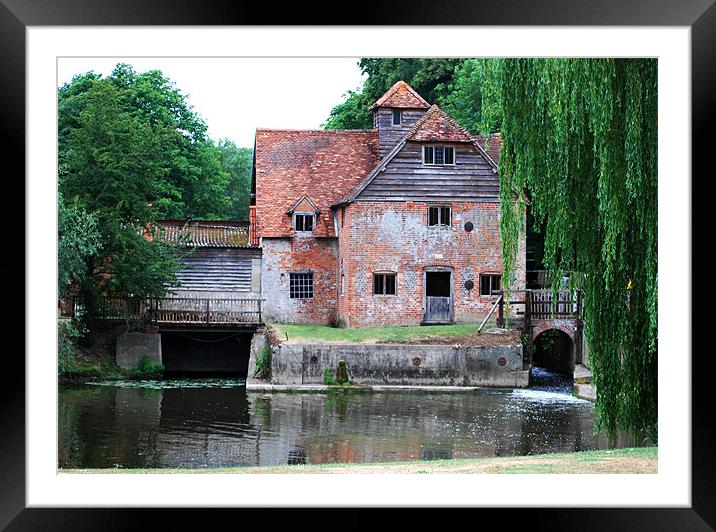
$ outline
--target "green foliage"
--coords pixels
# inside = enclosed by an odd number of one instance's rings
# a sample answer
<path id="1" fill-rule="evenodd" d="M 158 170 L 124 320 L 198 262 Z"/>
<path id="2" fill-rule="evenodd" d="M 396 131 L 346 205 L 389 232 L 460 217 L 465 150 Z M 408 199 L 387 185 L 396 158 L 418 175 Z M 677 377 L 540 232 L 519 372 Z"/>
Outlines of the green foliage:
<path id="1" fill-rule="evenodd" d="M 324 384 L 329 385 L 337 385 L 338 383 L 335 378 L 334 374 L 330 370 L 326 369 L 323 374 L 323 380 Z"/>
<path id="2" fill-rule="evenodd" d="M 136 378 L 146 378 L 159 377 L 163 373 L 165 368 L 163 364 L 152 361 L 150 357 L 145 354 L 140 360 L 136 368 L 132 371 L 131 375 Z"/>
<path id="3" fill-rule="evenodd" d="M 84 209 L 74 206 L 66 206 L 61 191 L 58 195 L 58 300 L 65 297 L 73 280 L 81 277 L 84 273 L 87 258 L 97 254 L 101 246 L 96 217 L 88 213 Z"/>
<path id="4" fill-rule="evenodd" d="M 79 353 L 76 345 L 76 341 L 83 336 L 83 330 L 78 324 L 68 320 L 60 320 L 58 323 L 58 372 L 61 376 L 66 374 L 75 372 L 79 367 Z"/>
<path id="5" fill-rule="evenodd" d="M 359 91 L 349 91 L 345 101 L 332 108 L 326 123 L 322 126 L 327 129 L 366 129 L 372 127 L 372 113 L 368 108 L 399 80 L 404 80 L 424 98 L 431 103 L 437 102 L 441 96 L 447 93 L 455 71 L 464 61 L 463 59 L 441 58 L 361 58 L 358 63 L 363 73 L 368 76 Z"/>
<path id="6" fill-rule="evenodd" d="M 271 353 L 269 346 L 265 346 L 262 351 L 261 354 L 257 357 L 255 370 L 253 376 L 254 378 L 264 379 L 268 377 L 270 373 Z"/>
<path id="7" fill-rule="evenodd" d="M 501 223 L 505 277 L 515 270 L 518 232 L 524 227 L 525 196 L 531 196 L 532 212 L 545 237 L 544 261 L 554 279 L 562 277 L 557 272 L 570 272 L 571 287 L 584 289 L 585 329 L 597 393 L 598 427 L 610 433 L 622 428 L 636 435 L 645 431 L 654 441 L 657 437 L 657 61 L 653 59 L 497 59 L 489 74 L 490 98 L 483 94 L 482 119 L 484 127 L 500 118 L 503 143 L 500 165 L 501 195 Z"/>
<path id="8" fill-rule="evenodd" d="M 343 385 L 349 382 L 347 367 L 347 363 L 343 360 L 338 361 L 338 366 L 336 374 L 336 380 L 338 384 Z"/>
<path id="9" fill-rule="evenodd" d="M 489 123 L 483 118 L 482 111 L 483 94 L 488 98 L 496 97 L 493 71 L 497 63 L 492 59 L 469 59 L 455 69 L 453 81 L 442 88 L 444 94 L 438 102 L 442 109 L 462 126 L 473 134 L 489 132 L 496 132 L 500 130 L 501 118 L 492 114 Z M 499 113 L 499 108 L 494 111 Z"/>
<path id="10" fill-rule="evenodd" d="M 253 156 L 253 151 L 248 148 L 240 148 L 234 143 L 228 139 L 224 139 L 218 142 L 218 148 L 220 152 L 220 161 L 223 171 L 229 175 L 229 182 L 225 192 L 229 202 L 225 212 L 225 218 L 241 220 L 248 220 L 248 214 L 250 202 Z"/>

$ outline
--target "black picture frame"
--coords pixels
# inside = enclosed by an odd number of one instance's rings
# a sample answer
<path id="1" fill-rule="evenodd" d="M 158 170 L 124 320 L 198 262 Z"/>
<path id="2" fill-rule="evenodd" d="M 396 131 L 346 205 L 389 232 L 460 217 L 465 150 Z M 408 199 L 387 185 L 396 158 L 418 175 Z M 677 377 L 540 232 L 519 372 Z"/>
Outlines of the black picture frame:
<path id="1" fill-rule="evenodd" d="M 512 0 L 501 2 L 458 2 L 434 11 L 434 2 L 416 0 L 379 5 L 360 4 L 352 11 L 350 25 L 454 24 L 458 25 L 641 26 L 686 26 L 691 28 L 692 90 L 692 171 L 702 167 L 709 178 L 714 171 L 704 163 L 714 149 L 709 145 L 713 111 L 716 106 L 716 9 L 713 0 L 609 0 Z M 0 120 L 6 164 L 13 158 L 17 164 L 13 178 L 22 197 L 26 196 L 17 176 L 25 174 L 25 29 L 29 26 L 201 25 L 294 24 L 300 21 L 316 25 L 315 18 L 309 19 L 304 4 L 286 4 L 280 9 L 269 3 L 240 4 L 234 1 L 148 0 L 80 0 L 61 2 L 50 0 L 0 0 L 0 39 L 2 103 Z M 509 515 L 509 524 L 544 530 L 713 530 L 716 526 L 716 469 L 709 437 L 715 427 L 712 402 L 708 400 L 709 374 L 692 359 L 692 505 L 688 508 L 654 508 L 478 509 L 480 519 L 495 517 L 503 520 Z M 5 379 L 0 404 L 0 480 L 0 528 L 11 530 L 111 530 L 140 529 L 147 524 L 148 510 L 130 509 L 25 508 L 25 362 L 18 356 L 4 360 L 4 368 L 13 379 Z M 193 519 L 183 510 L 161 511 L 162 528 L 191 525 Z M 399 517 L 401 528 L 422 524 L 425 512 L 414 510 Z M 259 510 L 238 509 L 235 517 L 247 523 L 267 517 Z M 345 509 L 339 519 L 349 528 L 357 527 L 362 521 L 352 515 L 358 510 Z M 692 302 L 693 330 L 700 330 L 698 319 L 706 319 Z M 200 511 L 196 521 L 206 527 L 206 511 Z M 466 517 L 460 512 L 450 516 L 459 523 Z M 390 526 L 392 519 L 381 518 L 383 524 Z M 14 276 L 21 270 L 16 263 Z M 272 510 L 272 521 L 279 512 Z M 24 241 L 16 250 L 24 249 Z"/>

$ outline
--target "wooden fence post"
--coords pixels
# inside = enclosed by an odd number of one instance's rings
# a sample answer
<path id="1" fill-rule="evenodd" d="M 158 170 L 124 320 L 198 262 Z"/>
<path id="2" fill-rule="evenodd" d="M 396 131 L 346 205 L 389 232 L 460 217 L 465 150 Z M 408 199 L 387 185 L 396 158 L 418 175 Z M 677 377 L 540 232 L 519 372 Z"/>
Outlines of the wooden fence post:
<path id="1" fill-rule="evenodd" d="M 499 328 L 503 328 L 504 324 L 504 293 L 500 296 L 499 303 L 497 325 Z"/>

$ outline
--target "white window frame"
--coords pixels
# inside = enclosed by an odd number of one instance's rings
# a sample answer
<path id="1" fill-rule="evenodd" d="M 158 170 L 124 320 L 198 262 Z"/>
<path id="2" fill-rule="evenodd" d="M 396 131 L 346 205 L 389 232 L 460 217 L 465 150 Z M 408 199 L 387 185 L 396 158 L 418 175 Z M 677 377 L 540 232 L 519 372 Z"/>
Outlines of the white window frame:
<path id="1" fill-rule="evenodd" d="M 423 145 L 422 150 L 422 161 L 423 165 L 430 166 L 455 166 L 456 162 L 456 150 L 454 146 L 442 145 Z M 435 160 L 435 148 L 441 148 L 443 149 L 448 148 L 452 149 L 453 155 L 453 159 L 452 163 L 436 163 L 434 162 L 430 163 L 426 162 L 425 158 L 426 148 L 433 148 L 433 161 Z M 443 161 L 444 159 L 444 152 L 443 154 Z"/>
<path id="2" fill-rule="evenodd" d="M 316 224 L 316 212 L 294 212 L 292 218 L 292 225 L 293 229 L 297 232 L 306 233 L 311 233 L 315 230 Z M 298 230 L 296 222 L 297 222 L 297 216 L 301 216 L 305 217 L 309 216 L 312 217 L 312 230 Z M 305 228 L 305 221 L 304 226 Z"/>
<path id="3" fill-rule="evenodd" d="M 391 112 L 391 126 L 394 127 L 402 127 L 402 110 L 398 109 L 392 109 Z M 397 112 L 399 118 L 399 122 L 395 124 L 395 113 Z"/>

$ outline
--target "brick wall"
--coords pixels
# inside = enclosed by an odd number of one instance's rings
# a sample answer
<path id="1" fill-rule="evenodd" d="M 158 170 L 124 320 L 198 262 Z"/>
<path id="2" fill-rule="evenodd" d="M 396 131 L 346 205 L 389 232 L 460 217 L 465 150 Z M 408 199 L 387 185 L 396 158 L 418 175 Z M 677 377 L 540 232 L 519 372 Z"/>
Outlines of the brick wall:
<path id="1" fill-rule="evenodd" d="M 416 202 L 357 202 L 347 206 L 344 214 L 338 213 L 339 232 L 338 281 L 343 274 L 344 291 L 339 294 L 337 304 L 338 321 L 347 326 L 368 326 L 388 324 L 411 325 L 419 324 L 423 318 L 423 276 L 426 267 L 448 268 L 452 271 L 455 322 L 477 322 L 484 318 L 497 297 L 480 295 L 480 273 L 502 273 L 501 242 L 499 230 L 499 205 L 495 203 L 452 203 L 452 226 L 448 228 L 432 228 L 427 225 L 427 204 Z M 373 271 L 397 271 L 397 296 L 373 295 Z M 512 289 L 525 289 L 525 238 L 520 239 L 518 267 Z M 467 279 L 474 281 L 474 288 L 468 291 L 463 285 Z M 470 232 L 464 231 L 464 224 L 469 221 L 473 223 L 474 229 Z"/>
<path id="2" fill-rule="evenodd" d="M 335 321 L 337 245 L 336 238 L 317 238 L 313 236 L 298 236 L 291 238 L 262 238 L 263 253 L 262 274 L 262 296 L 265 300 L 264 307 L 264 319 L 268 322 L 297 323 L 331 323 Z M 290 299 L 290 275 L 292 271 L 313 271 L 313 298 L 305 299 Z"/>

